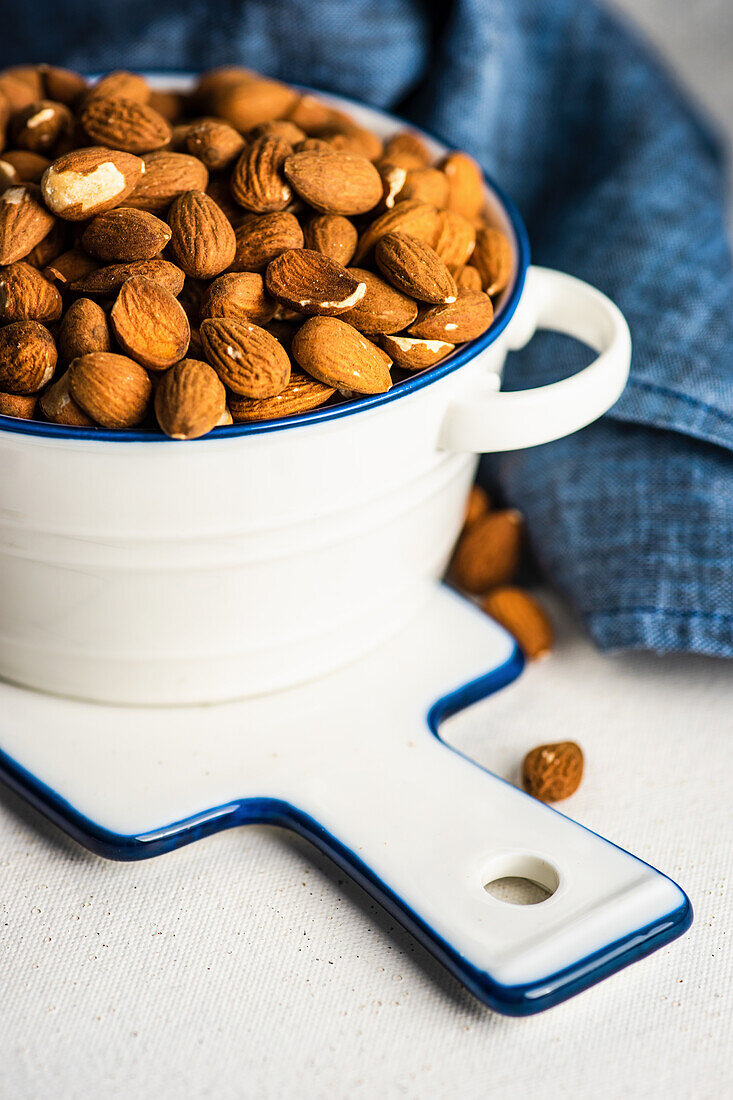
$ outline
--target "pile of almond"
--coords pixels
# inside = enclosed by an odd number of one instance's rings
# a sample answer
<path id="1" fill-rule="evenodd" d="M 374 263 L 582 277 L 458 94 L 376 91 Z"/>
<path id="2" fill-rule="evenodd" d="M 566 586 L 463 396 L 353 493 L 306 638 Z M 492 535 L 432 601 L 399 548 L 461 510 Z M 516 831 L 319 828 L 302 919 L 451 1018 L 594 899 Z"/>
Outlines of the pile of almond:
<path id="1" fill-rule="evenodd" d="M 454 151 L 435 164 L 419 135 L 403 131 L 385 141 L 324 101 L 241 68 L 206 72 L 187 95 L 155 90 L 138 73 L 114 72 L 92 85 L 76 73 L 44 65 L 6 69 L 0 78 L 0 414 L 72 425 L 121 429 L 156 425 L 177 440 L 198 437 L 225 423 L 271 419 L 306 412 L 326 403 L 384 392 L 413 372 L 428 369 L 485 331 L 493 321 L 493 298 L 506 287 L 513 267 L 506 236 L 485 221 L 481 171 L 468 155 Z"/>

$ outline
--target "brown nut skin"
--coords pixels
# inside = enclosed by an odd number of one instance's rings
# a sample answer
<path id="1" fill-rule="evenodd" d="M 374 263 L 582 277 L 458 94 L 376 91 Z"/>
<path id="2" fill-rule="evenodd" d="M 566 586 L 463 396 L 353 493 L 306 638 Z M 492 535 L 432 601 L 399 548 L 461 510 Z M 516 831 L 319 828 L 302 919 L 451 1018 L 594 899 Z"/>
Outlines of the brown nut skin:
<path id="1" fill-rule="evenodd" d="M 528 593 L 522 589 L 509 586 L 502 586 L 494 589 L 484 598 L 481 605 L 484 611 L 514 636 L 527 660 L 536 660 L 546 656 L 550 653 L 554 640 L 554 634 L 549 618 L 539 603 Z"/>
<path id="2" fill-rule="evenodd" d="M 184 358 L 190 342 L 190 326 L 188 318 L 182 306 L 170 292 L 154 281 L 140 276 L 136 276 L 123 283 L 110 313 L 111 326 L 120 347 L 139 363 L 153 371 L 164 370 Z"/>
<path id="3" fill-rule="evenodd" d="M 192 359 L 183 359 L 170 368 L 162 377 L 155 393 L 155 414 L 161 429 L 174 440 L 194 439 L 206 434 L 219 424 L 226 411 L 226 391 L 215 371 L 208 363 Z"/>
<path id="4" fill-rule="evenodd" d="M 473 523 L 462 533 L 455 550 L 450 571 L 451 578 L 457 586 L 472 594 L 484 594 L 494 587 L 510 583 L 518 569 L 523 531 L 523 519 L 520 513 L 513 509 L 493 511 Z"/>
<path id="5" fill-rule="evenodd" d="M 0 416 L 7 416 L 22 419 L 33 419 L 35 415 L 38 401 L 38 394 L 22 395 L 0 392 Z"/>
<path id="6" fill-rule="evenodd" d="M 57 288 L 34 268 L 27 263 L 20 261 L 0 269 L 0 323 L 5 324 L 22 320 L 33 320 L 46 322 L 59 320 L 62 310 L 62 299 Z"/>
<path id="7" fill-rule="evenodd" d="M 77 404 L 71 396 L 69 388 L 69 372 L 67 371 L 43 392 L 38 402 L 41 411 L 47 420 L 54 423 L 80 427 L 94 427 L 94 422 Z"/>
<path id="8" fill-rule="evenodd" d="M 57 338 L 60 361 L 66 366 L 75 359 L 91 352 L 112 350 L 107 317 L 103 309 L 95 302 L 87 298 L 81 297 L 71 302 L 59 326 Z"/>
<path id="9" fill-rule="evenodd" d="M 51 333 L 38 321 L 17 321 L 0 328 L 0 391 L 17 394 L 35 394 L 51 381 L 57 364 L 57 349 Z"/>
<path id="10" fill-rule="evenodd" d="M 138 425 L 145 419 L 152 395 L 152 384 L 144 368 L 126 356 L 105 352 L 95 352 L 83 356 L 73 361 L 69 368 L 69 390 L 74 401 L 99 425 L 114 429 L 129 428 Z"/>
<path id="11" fill-rule="evenodd" d="M 583 751 L 577 743 L 568 741 L 540 745 L 528 752 L 524 759 L 522 767 L 522 783 L 527 793 L 544 802 L 557 802 L 569 797 L 577 790 L 583 777 L 584 765 Z"/>
<path id="12" fill-rule="evenodd" d="M 466 502 L 466 506 L 464 518 L 464 526 L 468 527 L 474 522 L 488 513 L 490 509 L 490 500 L 487 493 L 481 486 L 474 484 L 471 488 Z"/>

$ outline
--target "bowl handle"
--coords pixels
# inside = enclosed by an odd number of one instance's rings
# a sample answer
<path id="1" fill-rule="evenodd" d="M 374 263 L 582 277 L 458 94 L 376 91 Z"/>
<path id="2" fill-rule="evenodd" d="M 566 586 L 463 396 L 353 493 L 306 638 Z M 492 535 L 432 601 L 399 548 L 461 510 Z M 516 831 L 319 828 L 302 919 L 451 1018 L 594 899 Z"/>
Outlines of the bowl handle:
<path id="1" fill-rule="evenodd" d="M 623 391 L 628 377 L 631 354 L 631 339 L 628 326 L 620 310 L 605 295 L 581 280 L 553 270 L 532 266 L 529 271 L 519 308 L 509 324 L 506 335 L 509 351 L 524 347 L 538 329 L 550 330 L 574 337 L 600 353 L 589 366 L 572 376 L 541 387 L 512 392 L 496 392 L 492 386 L 449 405 L 441 430 L 440 447 L 452 451 L 483 453 L 513 450 L 549 442 L 575 432 L 598 418 L 612 406 Z"/>

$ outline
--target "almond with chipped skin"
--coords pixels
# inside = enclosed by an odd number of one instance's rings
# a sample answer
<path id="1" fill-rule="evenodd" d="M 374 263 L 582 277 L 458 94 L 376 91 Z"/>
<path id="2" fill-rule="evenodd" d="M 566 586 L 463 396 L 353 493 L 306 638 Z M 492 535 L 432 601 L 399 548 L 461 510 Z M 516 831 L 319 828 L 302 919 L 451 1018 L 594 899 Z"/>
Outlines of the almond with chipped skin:
<path id="1" fill-rule="evenodd" d="M 307 249 L 292 249 L 283 253 L 268 265 L 266 275 L 266 284 L 269 294 L 283 305 L 299 313 L 333 316 L 351 309 L 363 298 L 366 291 L 366 284 L 353 276 L 349 271 L 320 253 Z"/>
<path id="2" fill-rule="evenodd" d="M 57 159 L 44 173 L 41 184 L 42 194 L 47 207 L 61 218 L 70 221 L 82 221 L 122 204 L 138 185 L 145 170 L 144 162 L 140 158 L 128 153 L 101 147 L 91 147 L 72 151 Z"/>
<path id="3" fill-rule="evenodd" d="M 366 285 L 366 290 L 361 300 L 346 313 L 342 314 L 342 318 L 366 335 L 374 335 L 400 332 L 414 321 L 418 313 L 418 307 L 414 300 L 397 290 L 382 278 L 365 269 L 349 268 L 349 275 Z"/>
<path id="4" fill-rule="evenodd" d="M 455 345 L 443 340 L 430 340 L 402 335 L 388 335 L 381 336 L 381 345 L 387 353 L 399 367 L 412 371 L 419 371 L 429 369 L 445 358 L 455 349 Z"/>
<path id="5" fill-rule="evenodd" d="M 422 313 L 418 319 L 409 329 L 410 335 L 431 340 L 447 340 L 457 343 L 462 343 L 475 339 L 486 331 L 491 325 L 494 313 L 491 299 L 485 293 L 468 290 L 460 290 L 454 303 L 438 305 Z"/>

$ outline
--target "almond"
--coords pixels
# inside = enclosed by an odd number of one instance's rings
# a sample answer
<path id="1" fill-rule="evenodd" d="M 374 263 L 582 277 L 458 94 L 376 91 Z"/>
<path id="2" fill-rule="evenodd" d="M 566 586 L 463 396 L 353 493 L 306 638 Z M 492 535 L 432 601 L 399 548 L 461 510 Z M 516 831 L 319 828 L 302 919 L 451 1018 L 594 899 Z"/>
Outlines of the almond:
<path id="1" fill-rule="evenodd" d="M 91 352 L 112 350 L 106 314 L 98 304 L 87 298 L 75 299 L 69 306 L 58 329 L 58 349 L 61 362 L 66 365 L 75 359 Z"/>
<path id="2" fill-rule="evenodd" d="M 448 180 L 444 173 L 434 167 L 423 167 L 407 170 L 403 185 L 396 195 L 397 201 L 411 200 L 431 204 L 442 210 L 447 204 L 449 196 L 449 185 Z"/>
<path id="3" fill-rule="evenodd" d="M 440 166 L 448 179 L 449 187 L 448 208 L 472 221 L 480 214 L 485 202 L 484 182 L 481 170 L 476 162 L 464 152 L 452 152 L 444 158 Z"/>
<path id="4" fill-rule="evenodd" d="M 333 123 L 339 115 L 332 107 L 323 100 L 311 94 L 306 94 L 299 97 L 288 113 L 288 119 L 309 135 L 317 134 Z"/>
<path id="5" fill-rule="evenodd" d="M 268 265 L 266 273 L 266 285 L 270 295 L 287 307 L 300 313 L 328 315 L 332 316 L 350 309 L 363 298 L 366 290 L 366 284 L 355 278 L 343 267 L 320 253 L 307 249 L 292 249 L 283 253 Z"/>
<path id="6" fill-rule="evenodd" d="M 94 99 L 119 99 L 132 100 L 142 104 L 147 104 L 151 97 L 151 87 L 141 74 L 121 70 L 108 73 L 88 89 L 86 103 Z"/>
<path id="7" fill-rule="evenodd" d="M 5 70 L 0 76 L 0 92 L 7 101 L 11 114 L 23 109 L 39 98 L 42 93 L 40 86 L 40 80 L 35 85 L 10 70 Z"/>
<path id="8" fill-rule="evenodd" d="M 430 204 L 419 203 L 411 201 L 397 204 L 374 220 L 362 234 L 353 261 L 358 265 L 368 256 L 381 238 L 390 233 L 399 233 L 420 239 L 432 245 L 437 237 L 440 223 L 438 210 Z"/>
<path id="9" fill-rule="evenodd" d="M 170 123 L 176 122 L 184 112 L 184 106 L 185 102 L 183 94 L 172 91 L 152 88 L 148 104 Z"/>
<path id="10" fill-rule="evenodd" d="M 261 326 L 270 321 L 275 315 L 277 304 L 266 291 L 264 281 L 260 274 L 251 272 L 222 274 L 208 287 L 201 305 L 201 317 L 224 317 L 242 321 L 249 321 Z"/>
<path id="11" fill-rule="evenodd" d="M 312 317 L 296 332 L 292 345 L 294 357 L 303 370 L 327 386 L 364 394 L 385 393 L 392 386 L 389 370 L 391 363 L 389 356 L 349 324 L 335 317 Z"/>
<path id="12" fill-rule="evenodd" d="M 47 168 L 51 166 L 51 161 L 43 155 L 26 150 L 6 150 L 2 158 L 4 163 L 9 165 L 14 169 L 17 178 L 14 182 L 40 183 L 43 175 Z"/>
<path id="13" fill-rule="evenodd" d="M 212 118 L 205 118 L 190 125 L 186 133 L 185 144 L 189 153 L 200 160 L 209 170 L 214 171 L 223 169 L 239 156 L 245 145 L 242 135 L 226 122 Z M 206 189 L 197 184 L 196 189 Z"/>
<path id="14" fill-rule="evenodd" d="M 110 314 L 110 320 L 115 337 L 123 350 L 140 363 L 152 370 L 163 370 L 184 357 L 190 341 L 190 328 L 188 319 L 182 306 L 172 294 L 153 280 L 135 275 L 123 284 Z"/>
<path id="15" fill-rule="evenodd" d="M 474 484 L 471 488 L 466 503 L 464 519 L 464 526 L 467 527 L 483 516 L 487 514 L 490 509 L 490 501 L 488 495 L 481 486 Z"/>
<path id="16" fill-rule="evenodd" d="M 167 216 L 172 233 L 171 246 L 180 266 L 188 276 L 200 279 L 214 277 L 229 267 L 234 259 L 236 250 L 236 238 L 231 224 L 213 199 L 200 190 L 192 190 L 181 194 L 173 203 Z"/>
<path id="17" fill-rule="evenodd" d="M 291 150 L 291 146 L 279 137 L 267 135 L 256 140 L 242 152 L 232 173 L 231 188 L 234 199 L 242 206 L 256 213 L 269 213 L 282 210 L 291 201 L 292 193 L 282 174 L 282 167 Z"/>
<path id="18" fill-rule="evenodd" d="M 314 409 L 325 403 L 335 392 L 334 388 L 328 386 L 301 372 L 293 371 L 288 384 L 283 391 L 273 397 L 259 400 L 248 399 L 234 395 L 230 399 L 229 406 L 234 422 L 248 422 L 268 420 L 297 415 Z"/>
<path id="19" fill-rule="evenodd" d="M 73 426 L 82 426 L 89 427 L 94 426 L 94 422 L 77 404 L 71 396 L 69 388 L 69 374 L 68 370 L 47 389 L 39 399 L 39 405 L 44 416 L 51 422 Z"/>
<path id="20" fill-rule="evenodd" d="M 171 127 L 160 114 L 148 105 L 129 98 L 108 98 L 94 94 L 82 111 L 80 117 L 81 124 L 92 141 L 101 145 L 135 154 L 146 153 L 167 145 L 171 139 Z"/>
<path id="21" fill-rule="evenodd" d="M 180 153 L 162 150 L 143 155 L 144 173 L 127 203 L 128 206 L 158 214 L 164 213 L 175 199 L 186 191 L 205 191 L 209 181 L 207 168 L 195 157 Z"/>
<path id="22" fill-rule="evenodd" d="M 137 187 L 146 168 L 141 159 L 128 153 L 97 147 L 74 150 L 57 159 L 44 173 L 41 186 L 45 203 L 58 216 L 70 221 L 81 221 L 120 205 Z"/>
<path id="23" fill-rule="evenodd" d="M 180 294 L 184 287 L 185 275 L 178 267 L 168 261 L 157 258 L 95 268 L 71 282 L 71 289 L 78 293 L 106 296 L 115 295 L 127 280 L 136 276 L 141 276 L 157 283 L 176 297 Z"/>
<path id="24" fill-rule="evenodd" d="M 418 300 L 436 304 L 455 302 L 458 292 L 455 281 L 445 265 L 433 248 L 425 242 L 401 233 L 392 233 L 381 237 L 376 247 L 375 256 L 378 268 L 397 289 Z"/>
<path id="25" fill-rule="evenodd" d="M 449 269 L 453 271 L 464 266 L 468 261 L 474 251 L 476 236 L 476 232 L 472 224 L 460 214 L 450 210 L 442 210 L 438 216 L 439 229 L 434 246 L 438 254 Z"/>
<path id="26" fill-rule="evenodd" d="M 66 250 L 68 243 L 68 226 L 58 218 L 51 230 L 24 258 L 24 262 L 33 267 L 40 269 L 44 268 L 51 263 Z"/>
<path id="27" fill-rule="evenodd" d="M 472 264 L 480 273 L 483 288 L 486 293 L 493 296 L 501 292 L 509 283 L 513 269 L 513 256 L 509 240 L 500 230 L 489 227 L 478 229 L 476 236 L 476 247 L 471 258 Z"/>
<path id="28" fill-rule="evenodd" d="M 513 635 L 527 659 L 535 659 L 545 656 L 550 652 L 554 640 L 552 627 L 546 613 L 536 600 L 522 589 L 508 586 L 493 589 L 483 600 L 481 606 L 487 613 Z"/>
<path id="29" fill-rule="evenodd" d="M 0 265 L 7 265 L 23 258 L 42 240 L 49 234 L 54 225 L 55 218 L 41 203 L 39 190 L 35 185 L 25 184 L 8 188 L 0 196 Z"/>
<path id="30" fill-rule="evenodd" d="M 481 276 L 477 269 L 471 265 L 467 265 L 461 269 L 456 278 L 456 280 L 459 290 L 464 289 L 474 291 L 482 291 L 482 281 Z"/>
<path id="31" fill-rule="evenodd" d="M 578 788 L 582 779 L 584 768 L 584 760 L 582 750 L 577 743 L 569 741 L 539 745 L 526 754 L 522 767 L 522 783 L 525 790 L 534 797 L 544 802 L 556 802 L 571 796 Z"/>
<path id="32" fill-rule="evenodd" d="M 393 208 L 405 184 L 409 170 L 393 163 L 381 161 L 378 168 L 382 182 L 382 197 L 380 208 L 389 209 Z"/>
<path id="33" fill-rule="evenodd" d="M 264 271 L 270 262 L 287 250 L 303 248 L 304 242 L 303 232 L 297 218 L 289 212 L 283 212 L 249 217 L 235 230 L 236 246 L 235 256 L 231 266 L 236 271 Z"/>
<path id="34" fill-rule="evenodd" d="M 151 259 L 159 254 L 171 239 L 171 230 L 167 224 L 147 211 L 124 207 L 119 207 L 94 216 L 81 237 L 82 246 L 95 257 L 105 261 L 128 262 Z"/>
<path id="35" fill-rule="evenodd" d="M 307 223 L 304 229 L 305 246 L 309 249 L 317 251 L 343 266 L 349 263 L 355 251 L 358 239 L 358 233 L 353 223 L 343 216 L 334 214 L 323 214 L 312 217 Z"/>
<path id="36" fill-rule="evenodd" d="M 80 249 L 72 248 L 54 259 L 43 271 L 44 278 L 59 284 L 62 289 L 74 284 L 77 279 L 81 279 L 98 268 L 98 263 L 85 252 Z"/>
<path id="37" fill-rule="evenodd" d="M 249 75 L 243 79 L 233 80 L 227 83 L 222 82 L 210 94 L 208 101 L 211 113 L 229 122 L 236 130 L 245 133 L 258 125 L 271 119 L 284 117 L 294 105 L 299 95 L 294 89 L 275 81 Z"/>
<path id="38" fill-rule="evenodd" d="M 421 168 L 429 165 L 431 160 L 430 152 L 420 136 L 410 131 L 400 131 L 390 137 L 384 146 L 384 159 L 407 168 Z"/>
<path id="39" fill-rule="evenodd" d="M 523 522 L 521 514 L 512 508 L 490 513 L 473 524 L 461 535 L 455 551 L 451 568 L 451 577 L 459 587 L 472 594 L 482 594 L 497 586 L 506 584 L 512 580 L 518 568 L 522 537 Z"/>
<path id="40" fill-rule="evenodd" d="M 305 140 L 307 136 L 301 128 L 289 119 L 273 119 L 262 123 L 250 130 L 247 135 L 247 140 L 252 142 L 265 135 L 280 137 L 292 146 Z"/>
<path id="41" fill-rule="evenodd" d="M 272 397 L 281 392 L 289 382 L 291 369 L 289 357 L 282 346 L 272 335 L 262 328 L 249 322 L 243 322 L 222 318 L 206 318 L 201 325 L 201 338 L 207 358 L 224 384 L 236 394 L 256 399 Z"/>
<path id="42" fill-rule="evenodd" d="M 358 125 L 346 115 L 335 124 L 327 127 L 317 133 L 319 137 L 328 141 L 335 151 L 362 156 L 371 161 L 377 161 L 383 154 L 383 144 L 380 138 L 372 131 Z"/>
<path id="43" fill-rule="evenodd" d="M 155 398 L 155 411 L 158 422 L 163 431 L 173 439 L 194 439 L 206 434 L 219 424 L 226 410 L 226 392 L 216 373 L 209 364 L 193 359 L 183 359 L 168 370 L 162 378 L 157 388 Z"/>
<path id="44" fill-rule="evenodd" d="M 295 153 L 288 157 L 284 165 L 285 175 L 296 192 L 311 206 L 324 213 L 347 215 L 355 215 L 365 213 L 377 205 L 382 197 L 382 182 L 378 171 L 366 157 L 344 152 L 325 153 L 308 151 Z"/>
<path id="45" fill-rule="evenodd" d="M 48 100 L 40 100 L 31 104 L 13 116 L 11 127 L 11 135 L 13 143 L 16 148 L 42 154 L 51 152 L 64 137 L 68 138 L 73 131 L 74 121 L 70 110 L 65 105 Z"/>
<path id="46" fill-rule="evenodd" d="M 42 65 L 40 69 L 42 76 L 46 96 L 52 100 L 73 107 L 77 104 L 88 88 L 86 79 L 80 74 L 71 70 L 54 66 Z"/>
<path id="47" fill-rule="evenodd" d="M 150 403 L 152 392 L 152 384 L 144 368 L 126 356 L 108 352 L 93 352 L 76 359 L 69 368 L 69 389 L 72 398 L 94 421 L 104 427 L 116 429 L 136 426 L 144 420 Z"/>
<path id="48" fill-rule="evenodd" d="M 61 296 L 55 286 L 44 278 L 35 268 L 24 262 L 17 262 L 0 269 L 0 322 L 5 323 L 23 320 L 54 321 L 61 317 L 62 305 Z"/>
<path id="49" fill-rule="evenodd" d="M 493 319 L 493 306 L 490 298 L 481 291 L 460 290 L 454 303 L 438 305 L 421 314 L 417 321 L 409 330 L 410 335 L 432 340 L 449 340 L 455 343 L 462 343 L 475 339 L 489 328 Z"/>
<path id="50" fill-rule="evenodd" d="M 382 347 L 398 366 L 406 370 L 417 371 L 430 368 L 448 356 L 455 348 L 454 344 L 441 340 L 428 340 L 408 336 L 384 335 L 381 339 Z"/>
<path id="51" fill-rule="evenodd" d="M 0 391 L 17 394 L 32 394 L 43 388 L 52 379 L 57 360 L 57 352 L 55 343 L 48 329 L 35 320 L 13 322 L 0 329 Z"/>
<path id="52" fill-rule="evenodd" d="M 13 417 L 23 419 L 33 419 L 35 415 L 38 399 L 36 394 L 27 395 L 13 394 L 0 392 L 0 415 Z"/>
<path id="53" fill-rule="evenodd" d="M 361 300 L 341 317 L 364 334 L 371 335 L 400 332 L 413 322 L 417 316 L 418 308 L 414 300 L 398 291 L 378 276 L 364 269 L 352 268 L 348 270 L 353 279 L 365 284 L 366 290 Z"/>

